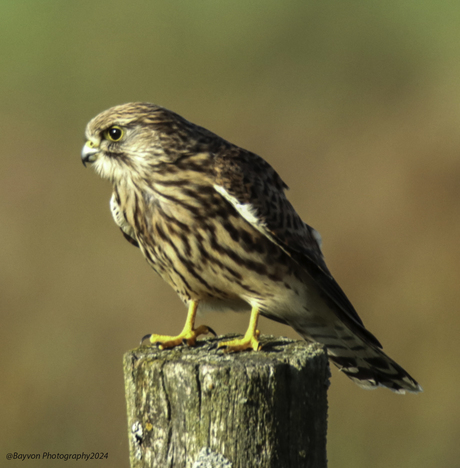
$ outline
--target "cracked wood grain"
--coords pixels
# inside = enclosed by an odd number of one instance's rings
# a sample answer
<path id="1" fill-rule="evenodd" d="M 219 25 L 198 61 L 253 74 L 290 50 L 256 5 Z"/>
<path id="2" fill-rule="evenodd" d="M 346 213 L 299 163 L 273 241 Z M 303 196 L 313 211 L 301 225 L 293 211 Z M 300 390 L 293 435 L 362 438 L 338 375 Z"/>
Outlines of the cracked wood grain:
<path id="1" fill-rule="evenodd" d="M 325 352 L 318 346 L 282 338 L 261 336 L 262 351 L 225 354 L 210 348 L 219 340 L 231 339 L 233 335 L 216 339 L 199 341 L 195 348 L 183 347 L 161 351 L 153 347 L 142 347 L 126 353 L 124 357 L 125 384 L 128 412 L 131 468 L 151 467 L 172 468 L 214 467 L 221 466 L 236 468 L 321 468 L 326 467 L 327 393 L 329 382 L 329 368 Z M 222 465 L 211 460 L 223 459 Z M 209 452 L 209 458 L 202 456 Z"/>

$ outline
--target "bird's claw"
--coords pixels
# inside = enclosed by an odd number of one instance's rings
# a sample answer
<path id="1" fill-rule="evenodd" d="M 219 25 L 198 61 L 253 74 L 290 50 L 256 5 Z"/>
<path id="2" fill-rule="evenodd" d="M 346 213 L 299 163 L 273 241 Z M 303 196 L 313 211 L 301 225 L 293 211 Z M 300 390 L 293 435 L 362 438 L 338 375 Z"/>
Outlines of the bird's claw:
<path id="1" fill-rule="evenodd" d="M 141 347 L 145 339 L 149 339 L 152 345 L 156 345 L 160 350 L 171 348 L 181 345 L 190 346 L 195 346 L 197 337 L 200 335 L 211 333 L 216 336 L 215 332 L 209 327 L 202 325 L 195 329 L 184 329 L 178 336 L 173 336 L 150 334 L 144 336 L 141 341 Z"/>
<path id="2" fill-rule="evenodd" d="M 240 339 L 236 339 L 226 342 L 222 342 L 218 344 L 218 350 L 222 349 L 224 353 L 238 352 L 251 349 L 258 352 L 261 348 L 261 346 L 258 339 L 260 334 L 260 330 L 256 330 L 253 335 L 249 334 Z"/>
<path id="3" fill-rule="evenodd" d="M 146 335 L 141 339 L 140 344 L 139 346 L 142 347 L 144 342 L 147 339 L 151 339 L 149 338 L 153 335 L 152 334 L 148 334 Z"/>

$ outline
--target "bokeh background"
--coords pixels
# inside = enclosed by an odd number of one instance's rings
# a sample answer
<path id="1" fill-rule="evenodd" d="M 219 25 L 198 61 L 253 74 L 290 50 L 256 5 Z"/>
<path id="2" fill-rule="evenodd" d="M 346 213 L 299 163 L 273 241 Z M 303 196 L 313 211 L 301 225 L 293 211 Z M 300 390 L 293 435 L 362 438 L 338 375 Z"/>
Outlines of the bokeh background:
<path id="1" fill-rule="evenodd" d="M 322 233 L 328 265 L 356 307 L 367 327 L 379 337 L 386 351 L 421 382 L 424 394 L 400 396 L 382 389 L 370 393 L 360 389 L 333 368 L 330 392 L 328 454 L 330 467 L 460 467 L 459 341 L 460 263 L 460 3 L 443 0 L 342 1 L 191 1 L 1 0 L 0 9 L 0 126 L 2 139 L 0 165 L 0 376 L 0 458 L 13 451 L 21 453 L 108 451 L 109 461 L 89 463 L 85 466 L 128 467 L 128 446 L 121 355 L 136 346 L 141 336 L 150 332 L 176 334 L 183 325 L 186 310 L 174 294 L 149 268 L 137 250 L 124 240 L 109 213 L 110 186 L 80 164 L 84 127 L 93 116 L 114 104 L 142 100 L 158 103 L 268 159 L 291 187 L 289 197 L 303 218 Z M 201 320 L 222 333 L 246 330 L 248 315 L 212 314 Z M 291 329 L 262 319 L 261 332 L 296 337 Z M 51 466 L 50 462 L 28 462 L 28 466 Z"/>

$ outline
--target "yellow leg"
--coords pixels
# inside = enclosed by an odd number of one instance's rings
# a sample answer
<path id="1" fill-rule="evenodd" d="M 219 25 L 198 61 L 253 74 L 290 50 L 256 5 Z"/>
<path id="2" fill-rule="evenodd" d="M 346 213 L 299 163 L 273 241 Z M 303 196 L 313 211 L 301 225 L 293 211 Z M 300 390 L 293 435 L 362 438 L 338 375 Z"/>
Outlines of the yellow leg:
<path id="1" fill-rule="evenodd" d="M 160 343 L 158 348 L 161 349 L 172 348 L 184 343 L 190 346 L 194 346 L 196 342 L 196 338 L 200 335 L 212 332 L 212 330 L 206 326 L 202 325 L 195 330 L 194 326 L 198 304 L 196 301 L 190 301 L 186 322 L 182 331 L 178 336 L 169 336 L 152 334 L 149 338 L 150 342 L 154 344 Z"/>
<path id="2" fill-rule="evenodd" d="M 251 311 L 251 315 L 249 325 L 247 330 L 243 338 L 220 343 L 218 348 L 225 348 L 225 352 L 233 352 L 245 350 L 250 348 L 256 351 L 260 349 L 260 345 L 258 339 L 260 333 L 257 329 L 257 325 L 259 316 L 259 310 L 257 307 L 253 307 Z"/>

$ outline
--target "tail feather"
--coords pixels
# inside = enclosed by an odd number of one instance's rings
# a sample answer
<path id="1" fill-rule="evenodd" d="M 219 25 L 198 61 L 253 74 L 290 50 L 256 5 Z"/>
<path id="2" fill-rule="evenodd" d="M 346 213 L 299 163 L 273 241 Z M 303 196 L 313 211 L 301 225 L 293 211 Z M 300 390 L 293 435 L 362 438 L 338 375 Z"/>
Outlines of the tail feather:
<path id="1" fill-rule="evenodd" d="M 345 357 L 334 354 L 328 350 L 328 354 L 331 361 L 352 380 L 361 387 L 367 389 L 373 389 L 379 386 L 385 387 L 397 393 L 403 394 L 407 392 L 417 393 L 422 391 L 422 387 L 399 365 L 379 349 L 374 349 L 370 348 L 364 353 L 358 353 L 353 357 L 349 356 Z"/>
<path id="2" fill-rule="evenodd" d="M 399 365 L 389 357 L 379 348 L 365 341 L 343 326 L 337 326 L 305 331 L 298 331 L 306 340 L 319 342 L 324 345 L 331 361 L 354 382 L 361 387 L 367 389 L 373 389 L 379 386 L 385 387 L 397 393 L 403 394 L 407 392 L 417 393 L 423 391 L 421 386 Z"/>

